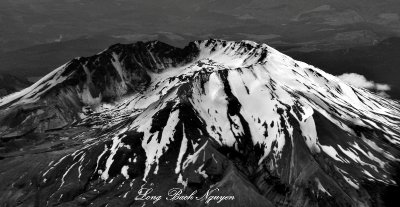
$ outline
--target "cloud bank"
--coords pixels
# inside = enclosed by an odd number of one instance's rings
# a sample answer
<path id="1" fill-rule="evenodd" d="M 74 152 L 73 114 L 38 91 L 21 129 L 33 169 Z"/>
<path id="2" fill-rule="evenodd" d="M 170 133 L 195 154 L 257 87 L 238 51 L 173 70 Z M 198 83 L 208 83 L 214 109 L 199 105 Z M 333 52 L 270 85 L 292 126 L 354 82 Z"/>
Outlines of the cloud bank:
<path id="1" fill-rule="evenodd" d="M 374 91 L 378 92 L 379 95 L 383 96 L 388 97 L 388 94 L 386 92 L 391 90 L 391 89 L 390 85 L 386 84 L 378 83 L 373 82 L 375 81 L 367 80 L 365 76 L 359 74 L 353 73 L 345 73 L 336 77 L 340 78 L 343 81 L 347 83 L 357 87 L 364 88 Z"/>

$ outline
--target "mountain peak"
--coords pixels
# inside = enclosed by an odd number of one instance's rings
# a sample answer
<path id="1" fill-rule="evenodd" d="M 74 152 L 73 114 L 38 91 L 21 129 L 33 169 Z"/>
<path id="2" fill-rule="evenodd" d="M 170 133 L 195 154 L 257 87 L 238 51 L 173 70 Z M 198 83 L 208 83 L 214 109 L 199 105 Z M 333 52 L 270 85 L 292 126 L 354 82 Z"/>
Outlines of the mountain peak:
<path id="1" fill-rule="evenodd" d="M 397 102 L 377 96 L 367 90 L 356 88 L 321 70 L 305 63 L 297 61 L 264 44 L 247 41 L 238 42 L 212 39 L 201 41 L 196 41 L 181 49 L 156 41 L 123 45 L 117 44 L 94 56 L 75 59 L 57 69 L 30 87 L 18 93 L 0 99 L 2 138 L 10 140 L 33 134 L 45 136 L 55 132 L 62 136 L 80 143 L 75 145 L 73 152 L 63 151 L 62 156 L 42 168 L 38 185 L 43 193 L 44 200 L 38 201 L 48 205 L 66 203 L 75 205 L 93 202 L 95 206 L 107 202 L 93 192 L 109 195 L 112 199 L 111 203 L 145 203 L 133 200 L 140 187 L 154 187 L 158 193 L 165 194 L 169 188 L 179 187 L 189 194 L 195 191 L 205 192 L 209 188 L 219 187 L 221 194 L 232 194 L 239 199 L 234 202 L 228 202 L 230 206 L 283 206 L 289 203 L 298 206 L 320 205 L 329 206 L 373 205 L 376 191 L 371 191 L 369 185 L 376 185 L 383 189 L 389 185 L 396 185 L 393 166 L 398 161 L 400 136 L 400 108 Z M 246 189 L 254 193 L 244 195 L 241 189 Z M 165 199 L 156 205 L 169 205 Z M 15 188 L 9 187 L 8 192 L 15 192 Z M 193 201 L 188 201 L 187 205 L 194 205 Z"/>

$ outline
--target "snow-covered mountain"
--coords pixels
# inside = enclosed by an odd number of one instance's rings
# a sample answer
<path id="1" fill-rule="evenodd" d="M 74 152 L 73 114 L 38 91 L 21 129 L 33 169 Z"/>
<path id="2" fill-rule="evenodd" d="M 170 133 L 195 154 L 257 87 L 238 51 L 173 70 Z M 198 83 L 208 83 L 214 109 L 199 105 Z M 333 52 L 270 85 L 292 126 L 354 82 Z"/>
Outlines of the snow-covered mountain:
<path id="1" fill-rule="evenodd" d="M 400 128 L 400 105 L 396 102 L 376 95 L 366 90 L 351 86 L 315 67 L 295 60 L 266 45 L 248 41 L 235 42 L 211 39 L 193 42 L 181 50 L 157 41 L 124 45 L 117 44 L 94 56 L 75 59 L 58 68 L 28 88 L 0 99 L 0 136 L 4 143 L 14 143 L 21 139 L 30 140 L 23 150 L 9 150 L 5 144 L 0 177 L 7 184 L 0 189 L 2 202 L 11 205 L 74 206 L 78 205 L 101 206 L 152 206 L 205 206 L 208 202 L 194 200 L 182 201 L 162 199 L 158 202 L 134 200 L 141 188 L 153 188 L 151 195 L 168 195 L 168 190 L 175 187 L 183 189 L 183 193 L 188 195 L 197 190 L 198 195 L 203 195 L 209 189 L 220 189 L 213 194 L 234 196 L 236 200 L 210 201 L 211 206 L 384 206 L 389 189 L 397 185 L 396 167 L 399 160 Z"/>

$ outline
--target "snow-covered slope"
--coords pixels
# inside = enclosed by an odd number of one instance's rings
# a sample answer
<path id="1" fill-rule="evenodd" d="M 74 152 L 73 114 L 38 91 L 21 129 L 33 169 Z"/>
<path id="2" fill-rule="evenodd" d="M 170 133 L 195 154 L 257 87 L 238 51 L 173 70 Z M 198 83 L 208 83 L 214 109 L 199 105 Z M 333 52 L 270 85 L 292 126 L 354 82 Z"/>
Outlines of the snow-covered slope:
<path id="1" fill-rule="evenodd" d="M 48 194 L 40 202 L 49 205 L 60 203 L 100 205 L 105 202 L 99 194 L 110 195 L 112 189 L 119 192 L 118 196 L 113 196 L 109 204 L 116 206 L 133 202 L 136 206 L 151 202 L 133 200 L 141 186 L 155 188 L 154 194 L 165 194 L 170 187 L 183 187 L 188 195 L 195 190 L 204 192 L 211 187 L 220 189 L 219 194 L 235 195 L 235 202 L 225 201 L 220 205 L 255 206 L 373 206 L 378 202 L 381 191 L 369 188 L 372 184 L 383 188 L 389 185 L 396 185 L 393 168 L 399 160 L 400 126 L 400 109 L 398 103 L 378 96 L 366 90 L 351 86 L 313 66 L 295 60 L 266 45 L 249 41 L 233 42 L 221 40 L 205 40 L 191 43 L 183 49 L 174 48 L 159 42 L 138 43 L 130 45 L 115 45 L 93 57 L 76 59 L 57 69 L 27 89 L 0 99 L 2 136 L 9 138 L 34 132 L 45 133 L 50 130 L 83 127 L 96 129 L 96 133 L 84 133 L 71 138 L 85 140 L 81 148 L 49 164 L 39 175 L 40 189 Z M 18 126 L 25 126 L 16 134 L 16 123 L 7 123 L 13 117 L 18 117 Z M 175 201 L 180 204 L 197 205 L 197 201 Z M 169 201 L 161 200 L 156 205 L 168 205 Z M 54 127 L 54 120 L 63 123 Z"/>

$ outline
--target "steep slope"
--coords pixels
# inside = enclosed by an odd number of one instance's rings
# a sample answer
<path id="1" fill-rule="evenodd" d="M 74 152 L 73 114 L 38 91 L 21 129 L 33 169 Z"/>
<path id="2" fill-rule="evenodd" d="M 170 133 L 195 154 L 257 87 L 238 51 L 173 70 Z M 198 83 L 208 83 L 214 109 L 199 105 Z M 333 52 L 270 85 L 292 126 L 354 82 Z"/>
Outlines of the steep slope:
<path id="1" fill-rule="evenodd" d="M 82 111 L 82 107 L 88 106 L 94 106 L 104 101 L 110 101 L 127 93 L 141 90 L 150 80 L 147 70 L 156 72 L 166 67 L 173 66 L 177 61 L 186 61 L 181 59 L 181 53 L 190 53 L 194 46 L 189 46 L 184 50 L 179 50 L 162 43 L 157 44 L 149 43 L 139 43 L 132 45 L 115 45 L 102 53 L 88 58 L 77 58 L 56 69 L 31 86 L 17 93 L 12 94 L 0 100 L 0 105 L 6 108 L 2 113 L 3 117 L 4 125 L 12 125 L 16 123 L 8 121 L 15 118 L 22 122 L 18 123 L 18 131 L 12 127 L 0 132 L 0 136 L 18 136 L 34 130 L 37 132 L 61 128 L 70 124 L 79 119 Z"/>
<path id="2" fill-rule="evenodd" d="M 181 50 L 159 42 L 138 43 L 127 45 L 115 45 L 93 57 L 76 59 L 57 69 L 27 89 L 0 99 L 0 120 L 2 141 L 9 143 L 32 136 L 40 140 L 24 153 L 14 152 L 5 145 L 0 178 L 6 184 L 0 188 L 2 202 L 9 205 L 38 205 L 140 206 L 144 205 L 168 206 L 172 205 L 203 206 L 208 204 L 222 206 L 373 206 L 386 205 L 384 198 L 387 187 L 396 185 L 395 167 L 399 157 L 400 111 L 398 103 L 375 95 L 368 91 L 351 86 L 317 68 L 295 60 L 264 44 L 260 45 L 250 41 L 234 42 L 219 40 L 196 41 Z M 165 200 L 170 188 L 181 188 L 185 195 L 196 194 L 200 197 L 210 189 L 219 189 L 212 193 L 223 197 L 207 197 L 203 200 Z M 164 195 L 163 199 L 138 200 L 134 198 L 150 188 L 149 195 Z M 69 139 L 48 151 L 42 151 L 45 142 Z"/>

